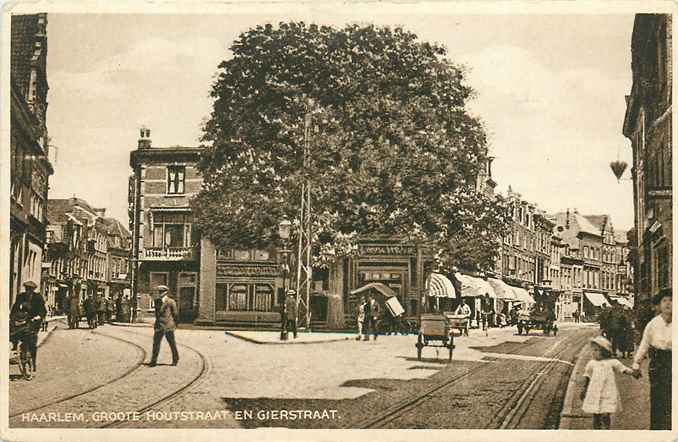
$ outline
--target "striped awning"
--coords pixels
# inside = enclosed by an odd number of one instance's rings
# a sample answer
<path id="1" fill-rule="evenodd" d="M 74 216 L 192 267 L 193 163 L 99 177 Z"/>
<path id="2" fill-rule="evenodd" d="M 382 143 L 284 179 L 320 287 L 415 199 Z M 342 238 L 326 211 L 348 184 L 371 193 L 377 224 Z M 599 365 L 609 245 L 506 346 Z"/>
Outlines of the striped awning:
<path id="1" fill-rule="evenodd" d="M 426 289 L 428 296 L 433 297 L 452 298 L 456 298 L 456 292 L 450 280 L 440 273 L 431 273 L 426 280 Z"/>
<path id="2" fill-rule="evenodd" d="M 486 281 L 480 278 L 473 277 L 456 272 L 455 277 L 462 283 L 461 292 L 461 297 L 483 297 L 487 294 L 492 298 L 496 298 L 496 293 L 490 284 Z"/>
<path id="3" fill-rule="evenodd" d="M 497 299 L 501 299 L 509 301 L 513 301 L 517 300 L 516 295 L 509 285 L 508 285 L 501 280 L 494 278 L 488 278 L 487 282 L 491 285 L 495 292 Z"/>
<path id="4" fill-rule="evenodd" d="M 525 289 L 518 287 L 511 287 L 511 288 L 515 294 L 518 301 L 527 304 L 534 304 L 535 302 L 533 298 Z"/>
<path id="5" fill-rule="evenodd" d="M 382 294 L 386 298 L 388 298 L 396 296 L 395 292 L 391 288 L 386 285 L 382 283 L 374 282 L 376 283 L 369 283 L 361 287 L 350 292 L 351 295 L 357 294 L 373 289 Z"/>
<path id="6" fill-rule="evenodd" d="M 591 292 L 585 292 L 586 297 L 594 306 L 599 307 L 609 306 L 610 304 L 609 303 L 603 294 L 599 293 Z"/>

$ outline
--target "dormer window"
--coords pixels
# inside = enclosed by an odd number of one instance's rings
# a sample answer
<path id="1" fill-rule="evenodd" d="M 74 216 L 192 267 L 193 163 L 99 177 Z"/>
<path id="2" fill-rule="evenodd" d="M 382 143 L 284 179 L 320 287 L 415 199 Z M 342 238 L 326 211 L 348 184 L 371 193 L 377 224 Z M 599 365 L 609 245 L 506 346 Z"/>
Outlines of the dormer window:
<path id="1" fill-rule="evenodd" d="M 167 171 L 167 194 L 183 194 L 185 187 L 185 166 L 174 165 L 172 166 L 168 166 Z"/>

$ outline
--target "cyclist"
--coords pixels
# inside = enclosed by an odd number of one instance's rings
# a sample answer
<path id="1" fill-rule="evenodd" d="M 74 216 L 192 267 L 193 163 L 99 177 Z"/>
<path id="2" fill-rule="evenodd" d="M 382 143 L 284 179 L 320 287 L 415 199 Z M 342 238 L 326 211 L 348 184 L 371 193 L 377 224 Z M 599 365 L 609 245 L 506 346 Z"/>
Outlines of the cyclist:
<path id="1" fill-rule="evenodd" d="M 30 365 L 28 361 L 29 354 L 28 347 L 31 331 L 31 310 L 29 302 L 23 297 L 21 299 L 17 299 L 10 314 L 10 340 L 13 346 L 13 350 L 15 353 L 20 344 L 20 364 L 22 374 L 27 380 L 31 379 Z"/>

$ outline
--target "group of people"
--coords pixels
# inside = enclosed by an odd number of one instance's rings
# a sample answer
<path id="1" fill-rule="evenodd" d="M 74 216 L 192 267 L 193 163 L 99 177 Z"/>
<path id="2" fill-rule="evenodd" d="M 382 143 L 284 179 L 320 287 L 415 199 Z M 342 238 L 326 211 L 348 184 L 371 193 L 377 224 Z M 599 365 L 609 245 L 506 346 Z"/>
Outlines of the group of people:
<path id="1" fill-rule="evenodd" d="M 129 322 L 131 317 L 131 303 L 128 295 L 118 295 L 115 301 L 109 296 L 98 296 L 95 298 L 91 292 L 81 303 L 79 294 L 75 292 L 68 297 L 65 308 L 68 319 L 69 328 L 79 328 L 79 323 L 83 315 L 86 317 L 89 328 L 93 328 L 112 322 L 114 312 L 117 322 Z"/>
<path id="2" fill-rule="evenodd" d="M 364 295 L 356 309 L 356 313 L 358 329 L 358 335 L 356 338 L 357 342 L 361 340 L 365 341 L 369 341 L 370 332 L 373 336 L 373 339 L 376 340 L 378 335 L 377 325 L 381 314 L 381 307 L 378 301 L 374 297 L 373 295 Z"/>
<path id="3" fill-rule="evenodd" d="M 640 343 L 635 352 L 632 365 L 628 367 L 615 358 L 616 349 L 607 337 L 601 335 L 591 340 L 593 356 L 584 369 L 584 387 L 581 392 L 582 410 L 593 415 L 593 429 L 609 429 L 611 425 L 611 415 L 623 409 L 615 378 L 615 372 L 630 375 L 637 379 L 641 377 L 640 365 L 645 358 L 649 357 L 648 375 L 650 384 L 650 430 L 671 430 L 672 357 L 672 292 L 664 289 L 653 298 L 658 314 L 648 322 L 643 331 Z"/>
<path id="4" fill-rule="evenodd" d="M 35 291 L 37 285 L 31 281 L 24 282 L 24 290 L 18 294 L 10 310 L 10 339 L 13 351 L 19 350 L 23 353 L 22 360 L 25 360 L 25 352 L 29 353 L 32 361 L 27 370 L 31 370 L 25 374 L 26 378 L 30 380 L 37 370 L 37 348 L 38 334 L 42 328 L 43 323 L 45 323 L 47 312 L 44 299 L 40 293 Z"/>

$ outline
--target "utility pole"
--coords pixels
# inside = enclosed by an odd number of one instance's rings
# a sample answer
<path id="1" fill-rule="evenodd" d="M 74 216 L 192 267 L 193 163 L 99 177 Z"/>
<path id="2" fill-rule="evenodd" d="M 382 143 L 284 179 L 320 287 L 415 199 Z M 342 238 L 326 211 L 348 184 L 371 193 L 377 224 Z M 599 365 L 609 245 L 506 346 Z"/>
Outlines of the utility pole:
<path id="1" fill-rule="evenodd" d="M 304 126 L 303 167 L 306 175 L 302 184 L 299 224 L 297 266 L 297 279 L 296 283 L 297 301 L 297 323 L 299 318 L 299 314 L 303 305 L 304 316 L 304 325 L 307 331 L 310 331 L 311 321 L 310 302 L 312 275 L 311 250 L 312 246 L 311 191 L 312 191 L 310 181 L 308 177 L 308 170 L 310 166 L 310 143 L 312 123 L 311 108 L 312 103 L 306 101 L 305 106 Z"/>

